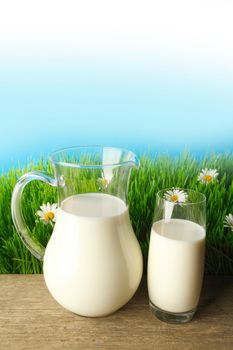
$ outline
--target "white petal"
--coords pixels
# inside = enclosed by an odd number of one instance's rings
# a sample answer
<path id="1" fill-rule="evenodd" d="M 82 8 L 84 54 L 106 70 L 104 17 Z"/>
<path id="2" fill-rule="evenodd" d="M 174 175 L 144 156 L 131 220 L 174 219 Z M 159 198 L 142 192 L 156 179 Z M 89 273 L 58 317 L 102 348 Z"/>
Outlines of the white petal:
<path id="1" fill-rule="evenodd" d="M 43 211 L 39 210 L 35 213 L 39 216 L 42 217 L 43 215 Z"/>
<path id="2" fill-rule="evenodd" d="M 173 191 L 170 190 L 166 192 L 169 196 L 173 195 Z"/>
<path id="3" fill-rule="evenodd" d="M 51 209 L 55 211 L 57 208 L 57 203 L 53 203 L 51 207 Z"/>
<path id="4" fill-rule="evenodd" d="M 42 211 L 46 210 L 47 208 L 46 204 L 42 204 L 40 207 Z"/>

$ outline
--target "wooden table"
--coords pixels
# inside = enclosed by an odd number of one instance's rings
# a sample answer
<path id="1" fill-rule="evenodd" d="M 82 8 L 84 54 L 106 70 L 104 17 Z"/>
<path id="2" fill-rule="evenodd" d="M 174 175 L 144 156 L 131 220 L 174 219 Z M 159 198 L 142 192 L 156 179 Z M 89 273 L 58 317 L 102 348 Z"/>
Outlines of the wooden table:
<path id="1" fill-rule="evenodd" d="M 233 277 L 206 277 L 199 308 L 192 322 L 182 325 L 174 325 L 161 322 L 151 313 L 148 307 L 148 299 L 145 278 L 133 299 L 124 307 L 113 315 L 102 318 L 87 318 L 78 316 L 60 307 L 52 298 L 46 288 L 42 275 L 0 275 L 0 350 L 15 350 L 60 349 L 64 350 L 81 349 L 112 349 L 141 349 L 187 349 L 233 349 Z"/>

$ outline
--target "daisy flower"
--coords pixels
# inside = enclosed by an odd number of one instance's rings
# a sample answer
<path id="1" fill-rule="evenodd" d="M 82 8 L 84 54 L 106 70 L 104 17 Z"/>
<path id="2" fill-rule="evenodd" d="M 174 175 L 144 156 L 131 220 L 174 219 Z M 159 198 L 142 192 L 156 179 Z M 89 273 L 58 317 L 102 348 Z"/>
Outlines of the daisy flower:
<path id="1" fill-rule="evenodd" d="M 108 179 L 104 177 L 102 177 L 98 179 L 98 183 L 100 187 L 100 189 L 106 189 L 110 183 L 111 181 Z"/>
<path id="2" fill-rule="evenodd" d="M 206 184 L 210 183 L 214 181 L 214 179 L 216 179 L 219 174 L 217 170 L 218 169 L 211 169 L 205 168 L 204 170 L 203 168 L 198 177 L 198 180 L 202 183 Z"/>
<path id="3" fill-rule="evenodd" d="M 174 188 L 171 190 L 166 191 L 164 195 L 164 199 L 170 202 L 177 203 L 182 203 L 186 202 L 186 201 L 188 197 L 187 193 L 182 190 L 181 191 L 178 187 L 177 189 Z"/>
<path id="4" fill-rule="evenodd" d="M 42 204 L 40 207 L 41 210 L 38 210 L 36 213 L 39 217 L 41 221 L 45 224 L 49 224 L 49 223 L 53 225 L 56 221 L 57 208 L 57 204 L 55 203 L 51 204 L 48 202 L 46 206 L 46 204 Z"/>
<path id="5" fill-rule="evenodd" d="M 225 223 L 224 227 L 227 227 L 231 229 L 232 232 L 233 230 L 233 215 L 231 214 L 230 214 L 226 216 L 225 219 L 224 223 Z"/>

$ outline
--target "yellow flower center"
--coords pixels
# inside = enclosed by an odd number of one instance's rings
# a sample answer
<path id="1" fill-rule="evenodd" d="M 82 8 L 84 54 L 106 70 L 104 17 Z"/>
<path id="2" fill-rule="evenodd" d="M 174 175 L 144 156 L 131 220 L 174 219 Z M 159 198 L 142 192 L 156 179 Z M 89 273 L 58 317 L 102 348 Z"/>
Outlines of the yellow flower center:
<path id="1" fill-rule="evenodd" d="M 210 175 L 205 175 L 204 178 L 206 182 L 210 182 L 211 181 L 213 177 Z"/>
<path id="2" fill-rule="evenodd" d="M 172 195 L 171 196 L 171 201 L 176 202 L 178 201 L 178 195 L 174 194 Z"/>
<path id="3" fill-rule="evenodd" d="M 50 211 L 45 214 L 45 220 L 47 221 L 55 219 L 54 218 L 54 213 Z"/>
<path id="4" fill-rule="evenodd" d="M 108 180 L 106 179 L 102 179 L 102 185 L 106 187 L 108 184 Z"/>

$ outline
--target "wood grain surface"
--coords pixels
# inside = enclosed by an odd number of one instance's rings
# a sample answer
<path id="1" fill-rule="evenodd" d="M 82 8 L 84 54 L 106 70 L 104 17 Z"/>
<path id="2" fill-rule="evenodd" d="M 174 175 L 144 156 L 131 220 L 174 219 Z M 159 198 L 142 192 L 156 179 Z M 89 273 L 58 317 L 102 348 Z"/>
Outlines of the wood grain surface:
<path id="1" fill-rule="evenodd" d="M 10 350 L 65 349 L 133 349 L 187 349 L 233 349 L 233 277 L 206 277 L 198 310 L 192 322 L 184 325 L 174 325 L 161 322 L 151 313 L 148 307 L 148 299 L 145 276 L 140 287 L 133 299 L 124 307 L 113 315 L 101 318 L 89 318 L 81 317 L 65 310 L 54 301 L 47 290 L 42 275 L 0 275 L 0 350 Z"/>

